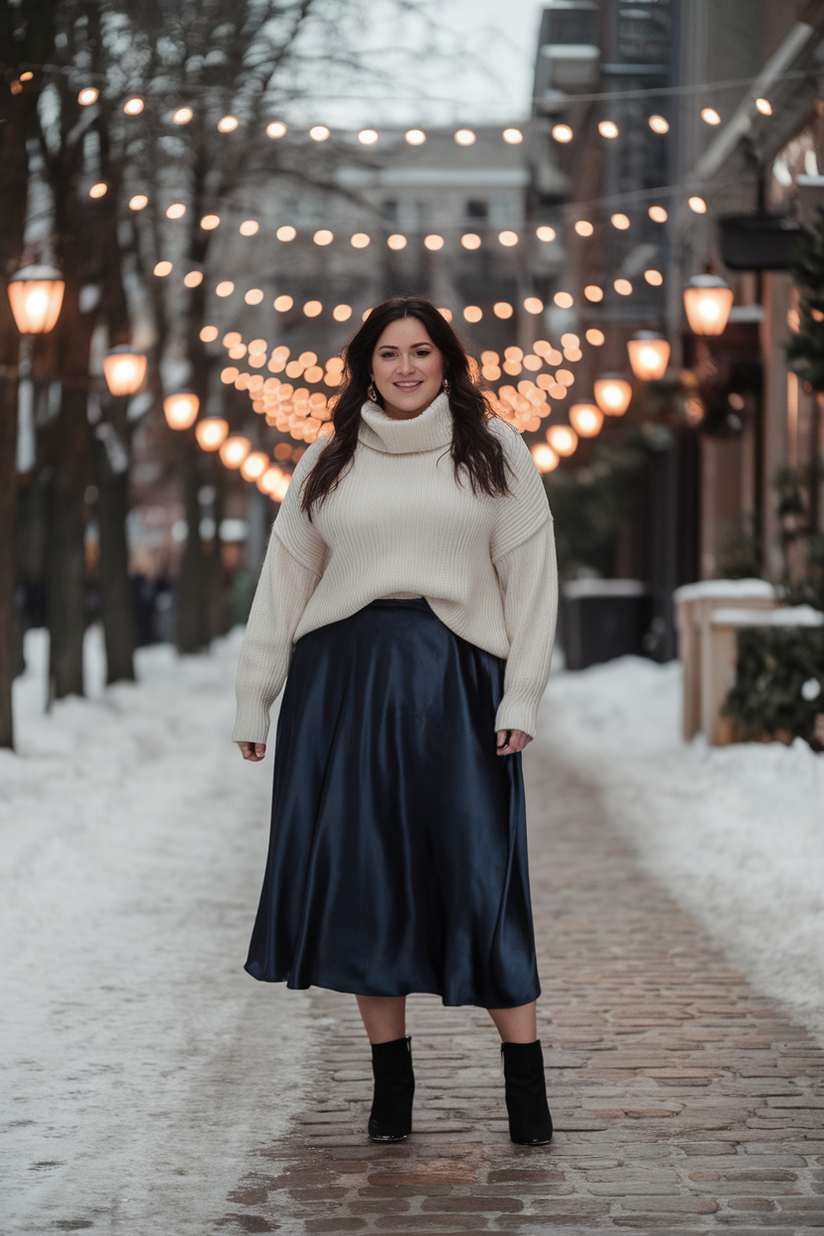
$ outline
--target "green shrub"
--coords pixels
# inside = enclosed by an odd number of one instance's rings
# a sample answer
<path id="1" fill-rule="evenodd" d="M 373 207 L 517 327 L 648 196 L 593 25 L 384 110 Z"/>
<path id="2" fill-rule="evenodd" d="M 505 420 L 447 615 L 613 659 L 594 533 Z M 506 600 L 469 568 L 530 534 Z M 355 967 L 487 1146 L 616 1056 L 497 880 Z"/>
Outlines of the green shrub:
<path id="1" fill-rule="evenodd" d="M 787 742 L 799 736 L 820 750 L 820 722 L 816 732 L 816 715 L 824 713 L 824 627 L 780 627 L 742 627 L 737 634 L 737 664 L 736 681 L 723 704 L 722 713 L 733 720 L 736 739 L 760 740 L 774 738 Z"/>

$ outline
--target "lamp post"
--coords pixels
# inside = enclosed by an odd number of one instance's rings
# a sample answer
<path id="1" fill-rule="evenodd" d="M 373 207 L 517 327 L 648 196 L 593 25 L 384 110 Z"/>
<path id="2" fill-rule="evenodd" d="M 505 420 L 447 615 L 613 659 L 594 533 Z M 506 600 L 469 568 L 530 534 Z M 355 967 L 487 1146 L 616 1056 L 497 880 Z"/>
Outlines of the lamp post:
<path id="1" fill-rule="evenodd" d="M 105 358 L 103 363 L 104 373 L 110 393 L 115 396 L 130 396 L 136 394 L 144 382 L 148 360 L 145 355 L 135 352 L 127 345 L 122 345 L 111 350 Z"/>
<path id="2" fill-rule="evenodd" d="M 614 416 L 621 416 L 626 412 L 632 397 L 632 384 L 621 373 L 606 373 L 599 376 L 594 383 L 594 394 L 597 405 L 604 414 Z"/>
<path id="3" fill-rule="evenodd" d="M 652 331 L 641 331 L 626 343 L 632 370 L 635 377 L 642 381 L 659 380 L 664 376 L 669 360 L 671 350 L 669 342 L 663 337 Z"/>
<path id="4" fill-rule="evenodd" d="M 24 335 L 49 333 L 56 324 L 62 305 L 65 283 L 60 273 L 55 267 L 47 265 L 33 265 L 24 268 L 14 275 L 8 286 L 8 293 L 12 311 L 18 330 Z"/>
<path id="5" fill-rule="evenodd" d="M 733 301 L 733 291 L 726 282 L 716 275 L 707 274 L 693 277 L 689 281 L 683 292 L 684 305 L 689 326 L 693 333 L 700 336 L 709 337 L 722 334 L 727 325 Z"/>

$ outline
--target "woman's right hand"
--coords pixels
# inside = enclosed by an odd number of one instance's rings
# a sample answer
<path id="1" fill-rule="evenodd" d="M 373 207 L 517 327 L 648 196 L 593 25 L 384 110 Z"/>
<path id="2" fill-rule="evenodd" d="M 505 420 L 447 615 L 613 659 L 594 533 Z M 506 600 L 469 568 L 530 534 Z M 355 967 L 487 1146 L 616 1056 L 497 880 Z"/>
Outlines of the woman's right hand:
<path id="1" fill-rule="evenodd" d="M 237 744 L 245 761 L 259 762 L 264 758 L 267 744 L 244 741 L 239 741 Z"/>

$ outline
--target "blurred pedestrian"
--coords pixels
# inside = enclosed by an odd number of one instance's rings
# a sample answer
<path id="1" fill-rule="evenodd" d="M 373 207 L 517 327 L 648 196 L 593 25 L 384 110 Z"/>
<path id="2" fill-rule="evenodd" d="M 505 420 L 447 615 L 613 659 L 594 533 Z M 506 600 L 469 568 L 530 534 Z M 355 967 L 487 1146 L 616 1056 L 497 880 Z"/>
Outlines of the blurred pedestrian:
<path id="1" fill-rule="evenodd" d="M 515 429 L 490 413 L 461 342 L 441 313 L 424 297 L 390 299 L 373 310 L 347 347 L 344 380 L 333 414 L 334 434 L 314 442 L 300 460 L 278 514 L 250 616 L 238 669 L 238 716 L 234 736 L 247 760 L 264 758 L 269 708 L 286 681 L 277 727 L 271 839 L 264 884 L 246 968 L 256 978 L 300 989 L 313 985 L 355 994 L 372 1048 L 375 1089 L 368 1131 L 374 1141 L 397 1141 L 410 1133 L 414 1080 L 404 1001 L 408 992 L 438 993 L 445 1004 L 487 1007 L 501 1036 L 510 1134 L 518 1144 L 543 1145 L 552 1137 L 535 1003 L 539 993 L 529 889 L 521 753 L 536 731 L 537 708 L 549 674 L 557 598 L 553 527 L 544 488 L 528 450 Z"/>

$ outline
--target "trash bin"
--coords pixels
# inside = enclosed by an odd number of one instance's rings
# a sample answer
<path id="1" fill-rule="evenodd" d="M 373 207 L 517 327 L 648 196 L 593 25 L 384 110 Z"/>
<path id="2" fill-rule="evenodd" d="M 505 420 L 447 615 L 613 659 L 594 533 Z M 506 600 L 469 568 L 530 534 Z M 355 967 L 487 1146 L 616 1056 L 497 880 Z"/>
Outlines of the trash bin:
<path id="1" fill-rule="evenodd" d="M 647 584 L 636 580 L 582 579 L 565 582 L 561 588 L 561 637 L 568 669 L 580 669 L 624 655 L 644 655 L 643 639 L 651 621 L 651 598 Z"/>

